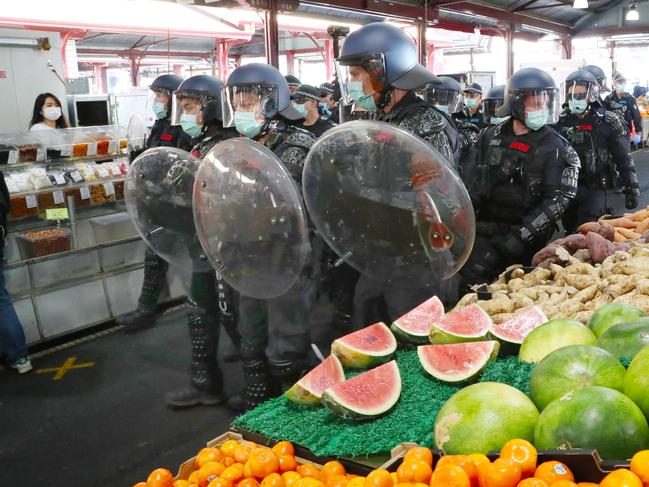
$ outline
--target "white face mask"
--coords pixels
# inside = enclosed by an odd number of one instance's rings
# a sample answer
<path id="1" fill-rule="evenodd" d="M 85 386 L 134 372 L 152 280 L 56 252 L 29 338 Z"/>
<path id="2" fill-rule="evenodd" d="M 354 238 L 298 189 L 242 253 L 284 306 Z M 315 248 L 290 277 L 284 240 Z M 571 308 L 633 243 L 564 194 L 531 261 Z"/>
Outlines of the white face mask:
<path id="1" fill-rule="evenodd" d="M 44 117 L 50 121 L 54 121 L 58 120 L 61 116 L 62 112 L 60 107 L 44 107 L 42 111 Z"/>

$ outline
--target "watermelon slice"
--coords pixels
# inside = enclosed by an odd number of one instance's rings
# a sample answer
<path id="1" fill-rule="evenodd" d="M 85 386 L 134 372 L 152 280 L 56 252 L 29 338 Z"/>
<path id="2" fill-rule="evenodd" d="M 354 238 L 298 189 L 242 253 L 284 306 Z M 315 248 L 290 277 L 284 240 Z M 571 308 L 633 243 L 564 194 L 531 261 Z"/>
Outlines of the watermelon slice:
<path id="1" fill-rule="evenodd" d="M 398 319 L 392 324 L 391 329 L 400 340 L 406 343 L 422 344 L 427 343 L 430 330 L 432 323 L 437 322 L 444 316 L 444 306 L 436 295 L 429 299 Z"/>
<path id="2" fill-rule="evenodd" d="M 426 345 L 417 347 L 420 364 L 430 375 L 439 380 L 452 383 L 465 381 L 473 378 L 481 372 L 489 361 L 497 357 L 499 349 L 499 341 L 484 341 L 463 343 L 432 345 Z"/>
<path id="3" fill-rule="evenodd" d="M 482 340 L 491 329 L 493 323 L 489 315 L 478 305 L 472 304 L 461 309 L 453 311 L 447 314 L 437 322 L 433 323 L 429 335 L 430 342 L 434 344 L 441 344 L 465 342 L 476 341 Z"/>
<path id="4" fill-rule="evenodd" d="M 390 360 L 397 347 L 397 342 L 394 336 L 389 329 L 384 323 L 380 322 L 367 327 L 337 339 L 332 343 L 331 352 L 339 358 L 343 366 L 347 368 L 357 368 L 364 369 L 374 367 L 375 365 L 384 363 Z"/>
<path id="5" fill-rule="evenodd" d="M 293 402 L 309 406 L 317 406 L 321 404 L 320 400 L 324 390 L 334 385 L 345 381 L 345 377 L 343 368 L 338 358 L 334 354 L 330 356 L 310 371 L 288 390 L 284 395 Z"/>
<path id="6" fill-rule="evenodd" d="M 499 324 L 494 324 L 490 332 L 491 336 L 500 341 L 503 346 L 503 351 L 510 353 L 517 354 L 517 349 L 526 337 L 535 329 L 548 321 L 547 317 L 541 309 L 536 306 L 531 306 L 520 310 L 510 319 Z"/>
<path id="7" fill-rule="evenodd" d="M 322 403 L 335 414 L 343 418 L 359 420 L 375 418 L 389 411 L 398 401 L 401 393 L 401 378 L 397 364 L 394 360 L 366 372 L 360 374 L 346 381 L 329 388 L 322 393 Z"/>

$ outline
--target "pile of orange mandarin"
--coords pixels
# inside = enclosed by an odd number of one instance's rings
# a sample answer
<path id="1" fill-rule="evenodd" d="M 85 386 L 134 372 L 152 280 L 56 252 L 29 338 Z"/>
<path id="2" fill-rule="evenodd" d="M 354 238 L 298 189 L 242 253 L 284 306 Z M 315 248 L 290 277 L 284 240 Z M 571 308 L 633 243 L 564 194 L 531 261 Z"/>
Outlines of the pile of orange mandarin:
<path id="1" fill-rule="evenodd" d="M 174 480 L 171 471 L 162 468 L 154 470 L 145 482 L 136 483 L 133 487 L 577 487 L 649 487 L 649 450 L 641 451 L 634 456 L 628 469 L 618 469 L 606 476 L 601 483 L 576 482 L 573 474 L 567 466 L 558 461 L 549 461 L 537 465 L 537 451 L 527 440 L 510 440 L 502 449 L 499 457 L 492 462 L 483 454 L 443 456 L 434 466 L 432 450 L 422 447 L 411 448 L 405 455 L 402 463 L 395 472 L 391 473 L 384 469 L 376 469 L 365 477 L 349 474 L 341 463 L 332 460 L 321 467 L 308 463 L 298 465 L 292 443 L 283 441 L 270 448 L 246 441 L 228 440 L 218 448 L 203 448 L 195 458 L 195 469 L 186 480 Z"/>

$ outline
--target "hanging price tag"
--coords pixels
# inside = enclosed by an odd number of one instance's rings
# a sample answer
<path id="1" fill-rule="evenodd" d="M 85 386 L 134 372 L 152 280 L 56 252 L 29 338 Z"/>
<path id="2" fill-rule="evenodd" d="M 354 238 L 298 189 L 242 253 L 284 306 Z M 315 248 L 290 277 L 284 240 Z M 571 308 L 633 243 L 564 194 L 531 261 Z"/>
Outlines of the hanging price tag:
<path id="1" fill-rule="evenodd" d="M 35 195 L 29 195 L 27 196 L 26 197 L 26 204 L 27 208 L 37 208 L 37 199 Z"/>
<path id="2" fill-rule="evenodd" d="M 8 157 L 8 164 L 16 164 L 18 163 L 19 155 L 19 151 L 10 151 Z"/>
<path id="3" fill-rule="evenodd" d="M 119 152 L 119 141 L 117 140 L 112 140 L 114 141 L 110 141 L 108 151 L 109 154 L 115 154 Z"/>
<path id="4" fill-rule="evenodd" d="M 37 152 L 36 161 L 40 162 L 45 160 L 46 152 L 47 151 L 43 148 L 37 148 Z"/>
<path id="5" fill-rule="evenodd" d="M 108 182 L 110 183 L 104 183 L 103 185 L 105 192 L 107 196 L 114 196 L 115 194 L 114 186 L 112 182 Z"/>
<path id="6" fill-rule="evenodd" d="M 64 176 L 60 174 L 56 174 L 54 175 L 55 183 L 58 185 L 62 185 L 66 184 Z"/>
<path id="7" fill-rule="evenodd" d="M 72 146 L 68 145 L 61 148 L 61 157 L 71 157 L 72 153 Z"/>
<path id="8" fill-rule="evenodd" d="M 62 191 L 54 191 L 53 193 L 54 203 L 57 205 L 62 204 L 65 202 L 64 195 Z"/>
<path id="9" fill-rule="evenodd" d="M 45 219 L 50 220 L 65 220 L 69 218 L 69 216 L 67 208 L 62 208 L 60 209 L 47 209 L 45 213 Z"/>
<path id="10" fill-rule="evenodd" d="M 89 156 L 93 156 L 97 155 L 97 143 L 95 142 L 93 142 L 88 144 L 88 150 L 87 155 Z"/>
<path id="11" fill-rule="evenodd" d="M 80 189 L 81 200 L 86 200 L 90 199 L 90 192 L 88 186 L 82 186 Z"/>

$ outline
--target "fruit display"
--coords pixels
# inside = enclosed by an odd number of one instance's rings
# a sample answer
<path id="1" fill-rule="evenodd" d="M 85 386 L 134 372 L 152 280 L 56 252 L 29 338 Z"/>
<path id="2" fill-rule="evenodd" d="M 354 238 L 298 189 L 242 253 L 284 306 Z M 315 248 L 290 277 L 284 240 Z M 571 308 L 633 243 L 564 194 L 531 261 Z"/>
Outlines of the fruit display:
<path id="1" fill-rule="evenodd" d="M 315 367 L 286 392 L 285 395 L 288 399 L 296 403 L 311 406 L 317 406 L 321 404 L 322 393 L 327 389 L 332 386 L 345 381 L 345 377 L 343 368 L 338 358 L 334 355 L 330 355 L 327 359 Z"/>
<path id="2" fill-rule="evenodd" d="M 497 357 L 500 345 L 498 341 L 480 341 L 463 343 L 428 345 L 422 345 L 417 348 L 418 357 L 423 368 L 433 377 L 439 380 L 452 383 L 466 381 L 472 379 L 483 371 L 489 361 L 493 360 Z"/>
<path id="3" fill-rule="evenodd" d="M 624 385 L 623 390 L 624 394 L 635 402 L 643 412 L 649 421 L 649 375 L 647 372 L 649 369 L 649 345 L 642 348 L 636 355 L 629 367 L 624 378 Z"/>
<path id="4" fill-rule="evenodd" d="M 522 361 L 532 363 L 538 363 L 546 356 L 552 352 L 568 345 L 594 345 L 597 340 L 595 336 L 591 330 L 577 321 L 566 319 L 554 319 L 534 329 L 524 340 L 520 348 L 519 357 Z"/>
<path id="5" fill-rule="evenodd" d="M 334 385 L 324 390 L 321 399 L 322 403 L 335 414 L 343 418 L 359 420 L 370 419 L 384 414 L 395 406 L 401 394 L 401 378 L 396 361 L 392 361 L 355 376 L 343 382 Z"/>
<path id="6" fill-rule="evenodd" d="M 337 339 L 332 343 L 331 352 L 339 358 L 343 366 L 350 368 L 366 369 L 389 361 L 397 348 L 397 342 L 394 336 L 388 327 L 383 323 L 377 323 Z"/>
<path id="7" fill-rule="evenodd" d="M 434 426 L 435 446 L 449 454 L 464 453 L 480 453 L 485 454 L 493 450 L 498 450 L 511 438 L 522 438 L 530 441 L 534 441 L 534 429 L 540 413 L 534 404 L 524 393 L 513 387 L 503 384 L 486 382 L 471 385 L 454 394 L 444 405 L 438 414 Z"/>
<path id="8" fill-rule="evenodd" d="M 445 312 L 443 304 L 437 296 L 434 296 L 399 318 L 392 324 L 391 328 L 397 338 L 404 343 L 423 344 L 428 343 L 431 323 L 437 322 L 443 317 Z"/>
<path id="9" fill-rule="evenodd" d="M 619 323 L 629 322 L 648 315 L 643 311 L 621 303 L 610 303 L 599 308 L 591 317 L 587 324 L 596 337 L 600 336 L 611 327 Z"/>
<path id="10" fill-rule="evenodd" d="M 597 347 L 586 345 L 569 345 L 556 350 L 545 357 L 532 373 L 530 388 L 530 396 L 541 412 L 548 404 L 579 388 L 591 386 L 600 386 L 622 391 L 624 387 L 626 370 L 617 358 L 604 350 Z"/>
<path id="11" fill-rule="evenodd" d="M 649 311 L 649 245 L 632 243 L 628 251 L 617 251 L 599 264 L 594 265 L 579 261 L 570 255 L 566 262 L 566 267 L 551 262 L 548 269 L 539 267 L 527 273 L 521 266 L 512 266 L 502 273 L 497 281 L 482 289 L 491 293 L 491 299 L 480 300 L 477 292 L 468 294 L 459 301 L 456 310 L 474 304 L 478 305 L 490 316 L 494 323 L 499 324 L 512 318 L 515 313 L 530 306 L 537 306 L 551 320 L 559 318 L 573 319 L 586 325 L 597 309 L 609 303 L 626 304 L 645 312 Z"/>
<path id="12" fill-rule="evenodd" d="M 516 346 L 520 346 L 528 335 L 535 329 L 548 321 L 542 310 L 536 306 L 532 306 L 518 310 L 513 317 L 505 321 L 493 325 L 489 334 L 498 340 L 512 351 L 516 351 Z"/>

